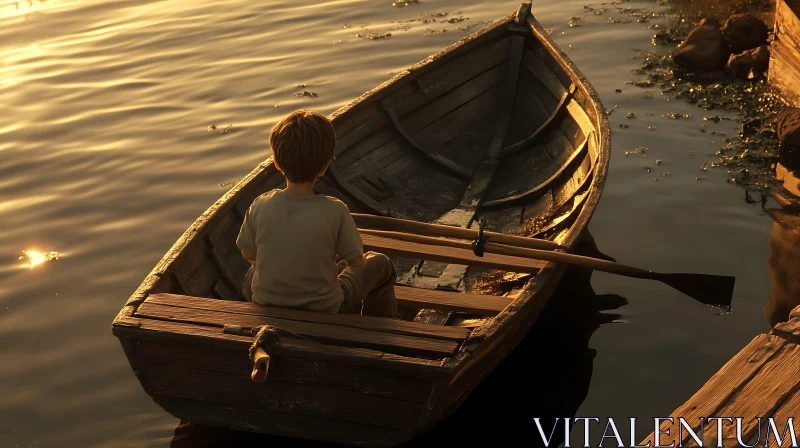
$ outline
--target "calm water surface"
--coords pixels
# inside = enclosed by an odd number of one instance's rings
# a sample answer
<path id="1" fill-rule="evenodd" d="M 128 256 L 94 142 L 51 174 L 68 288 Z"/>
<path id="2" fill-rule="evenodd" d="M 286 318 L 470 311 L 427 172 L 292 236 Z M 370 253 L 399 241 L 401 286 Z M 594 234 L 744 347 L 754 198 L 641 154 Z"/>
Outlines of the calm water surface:
<path id="1" fill-rule="evenodd" d="M 128 296 L 183 231 L 234 182 L 267 157 L 267 134 L 279 117 L 298 107 L 310 107 L 328 113 L 417 61 L 517 8 L 518 1 L 431 0 L 395 8 L 390 1 L 145 1 L 37 0 L 0 4 L 0 358 L 0 446 L 118 447 L 167 446 L 178 421 L 159 409 L 141 389 L 109 325 Z M 591 379 L 579 416 L 646 417 L 669 414 L 755 335 L 768 329 L 762 313 L 770 288 L 768 261 L 771 220 L 758 206 L 745 203 L 743 191 L 728 184 L 723 169 L 700 170 L 724 139 L 710 130 L 734 136 L 738 125 L 734 121 L 706 122 L 700 109 L 624 83 L 637 65 L 632 49 L 649 47 L 653 29 L 617 7 L 655 9 L 653 3 L 608 4 L 602 16 L 585 12 L 586 1 L 535 2 L 534 14 L 590 79 L 608 108 L 618 106 L 610 118 L 614 129 L 609 181 L 590 228 L 600 249 L 622 262 L 655 270 L 717 273 L 737 276 L 734 313 L 722 316 L 661 284 L 596 273 L 591 281 L 597 294 L 619 294 L 631 303 L 617 310 L 616 322 L 596 329 L 588 345 L 598 353 L 590 363 Z M 60 258 L 29 269 L 19 256 L 29 250 L 58 251 Z M 690 120 L 664 119 L 666 113 L 691 113 Z M 567 25 L 574 15 L 586 21 L 580 28 Z M 646 157 L 625 153 L 646 146 Z M 652 429 L 640 428 L 639 439 Z"/>

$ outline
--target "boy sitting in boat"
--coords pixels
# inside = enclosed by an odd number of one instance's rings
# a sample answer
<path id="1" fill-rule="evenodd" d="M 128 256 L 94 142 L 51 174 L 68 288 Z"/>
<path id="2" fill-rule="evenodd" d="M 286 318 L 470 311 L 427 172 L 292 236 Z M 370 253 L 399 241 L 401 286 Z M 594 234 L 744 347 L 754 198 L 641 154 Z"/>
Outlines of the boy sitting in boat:
<path id="1" fill-rule="evenodd" d="M 243 257 L 252 264 L 243 283 L 243 295 L 249 300 L 262 305 L 285 307 L 333 313 L 358 313 L 375 316 L 398 317 L 394 286 L 396 275 L 393 264 L 386 255 L 373 252 L 364 253 L 361 237 L 346 205 L 338 199 L 313 192 L 313 187 L 334 159 L 335 137 L 333 126 L 327 118 L 313 111 L 299 110 L 290 114 L 273 127 L 269 140 L 274 156 L 274 166 L 285 176 L 287 188 L 273 190 L 258 197 L 247 210 L 237 241 Z"/>

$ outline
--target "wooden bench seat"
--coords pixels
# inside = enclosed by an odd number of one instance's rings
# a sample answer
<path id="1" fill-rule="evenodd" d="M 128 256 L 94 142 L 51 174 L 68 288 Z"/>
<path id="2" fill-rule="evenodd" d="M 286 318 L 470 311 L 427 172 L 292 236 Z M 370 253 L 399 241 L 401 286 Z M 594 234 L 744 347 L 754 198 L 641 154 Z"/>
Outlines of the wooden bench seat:
<path id="1" fill-rule="evenodd" d="M 432 290 L 396 285 L 395 289 L 398 305 L 416 308 L 436 309 L 442 311 L 461 312 L 486 316 L 495 316 L 505 309 L 513 300 L 505 296 L 483 295 L 437 290 Z M 428 326 L 435 326 L 441 328 L 449 328 L 436 325 L 422 324 Z"/>
<path id="2" fill-rule="evenodd" d="M 468 334 L 468 329 L 456 327 L 440 327 L 395 319 L 388 319 L 360 316 L 352 316 L 264 307 L 254 304 L 163 294 L 153 294 L 139 306 L 134 316 L 139 318 L 188 323 L 217 327 L 236 325 L 253 328 L 264 325 L 271 325 L 319 343 L 372 349 L 407 356 L 438 359 L 452 355 L 460 344 L 460 340 Z M 342 325 L 342 323 L 354 324 L 355 319 L 370 327 Z M 307 320 L 294 320 L 290 317 L 301 317 Z"/>
<path id="3" fill-rule="evenodd" d="M 335 314 L 276 307 L 263 306 L 250 302 L 232 301 L 185 296 L 170 294 L 153 294 L 146 299 L 145 303 L 202 310 L 251 315 L 298 321 L 344 326 L 384 332 L 459 341 L 467 337 L 469 330 L 459 327 L 446 327 L 402 320 L 351 314 Z M 398 287 L 399 290 L 415 289 Z M 413 293 L 403 295 L 413 297 Z M 456 295 L 458 293 L 445 293 Z"/>

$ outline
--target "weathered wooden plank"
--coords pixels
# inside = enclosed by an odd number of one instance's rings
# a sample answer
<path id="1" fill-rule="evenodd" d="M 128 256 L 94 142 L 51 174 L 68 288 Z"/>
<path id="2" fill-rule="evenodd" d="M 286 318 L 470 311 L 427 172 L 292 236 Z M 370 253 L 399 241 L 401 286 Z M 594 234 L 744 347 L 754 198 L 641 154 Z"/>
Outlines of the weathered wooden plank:
<path id="1" fill-rule="evenodd" d="M 323 343 L 382 350 L 402 355 L 433 358 L 441 358 L 451 355 L 459 345 L 451 341 L 384 333 L 353 328 L 241 314 L 173 307 L 153 304 L 144 302 L 137 310 L 135 316 L 140 317 L 222 327 L 228 324 L 254 328 L 264 325 L 270 325 Z"/>
<path id="2" fill-rule="evenodd" d="M 347 422 L 333 421 L 326 419 L 288 414 L 235 406 L 229 406 L 197 400 L 183 399 L 154 394 L 154 401 L 174 416 L 184 419 L 192 423 L 230 428 L 234 430 L 265 433 L 282 436 L 351 444 L 361 446 L 389 447 L 408 437 L 404 431 Z"/>
<path id="3" fill-rule="evenodd" d="M 383 98 L 388 96 L 401 89 L 408 83 L 440 66 L 447 64 L 455 58 L 473 50 L 478 46 L 490 41 L 506 33 L 513 16 L 509 15 L 487 27 L 459 41 L 439 52 L 408 68 L 388 81 L 368 92 L 345 106 L 341 107 L 331 115 L 331 119 L 336 127 L 341 130 L 343 134 L 349 131 L 352 122 L 358 123 L 375 111 L 369 108 Z"/>
<path id="4" fill-rule="evenodd" d="M 714 416 L 745 416 L 742 426 L 743 441 L 755 435 L 758 429 L 755 419 L 756 417 L 772 415 L 785 401 L 787 397 L 798 394 L 800 390 L 800 346 L 794 344 L 787 347 L 781 355 L 772 359 L 762 368 L 746 383 L 739 388 L 715 410 Z M 735 440 L 736 434 L 736 427 L 732 425 L 723 425 L 723 436 L 729 440 Z M 716 427 L 707 429 L 705 438 L 710 446 L 715 437 Z"/>
<path id="5" fill-rule="evenodd" d="M 498 104 L 498 117 L 496 123 L 494 136 L 490 145 L 486 152 L 486 159 L 497 159 L 499 156 L 505 141 L 517 92 L 521 61 L 524 48 L 524 38 L 516 36 L 510 38 L 511 42 L 508 71 L 504 86 L 505 90 Z"/>
<path id="6" fill-rule="evenodd" d="M 775 38 L 782 43 L 785 50 L 800 59 L 800 19 L 792 7 L 793 2 L 784 0 L 778 0 L 776 4 L 775 29 Z"/>
<path id="7" fill-rule="evenodd" d="M 504 310 L 513 300 L 507 297 L 501 296 L 469 294 L 465 293 L 406 287 L 397 285 L 395 291 L 399 305 L 417 308 L 429 308 L 444 311 L 460 312 L 485 316 L 494 316 Z"/>
<path id="8" fill-rule="evenodd" d="M 473 100 L 481 96 L 502 82 L 506 74 L 508 62 L 505 62 L 495 66 L 433 100 L 429 99 L 413 111 L 394 108 L 398 117 L 404 120 L 404 128 L 412 135 L 462 107 Z M 374 163 L 378 155 L 372 155 L 372 150 L 376 151 L 397 137 L 396 133 L 381 132 L 376 134 L 382 137 L 381 139 L 369 137 L 369 144 L 358 145 L 353 154 L 349 154 L 349 151 L 343 153 L 340 161 L 337 155 L 337 167 L 344 166 L 349 166 L 348 170 L 358 171 L 361 165 Z M 391 125 L 387 115 L 386 125 Z"/>
<path id="9" fill-rule="evenodd" d="M 481 206 L 482 210 L 488 202 L 524 192 L 544 182 L 563 167 L 574 150 L 572 146 L 558 129 L 551 129 L 533 147 L 502 160 L 495 175 L 495 181 Z"/>
<path id="10" fill-rule="evenodd" d="M 776 335 L 796 344 L 800 344 L 800 319 L 795 318 L 785 322 L 780 322 L 773 327 L 772 334 Z"/>
<path id="11" fill-rule="evenodd" d="M 214 225 L 208 234 L 208 240 L 210 248 L 210 254 L 215 263 L 215 266 L 222 276 L 237 293 L 236 297 L 240 296 L 239 292 L 241 289 L 243 279 L 250 265 L 241 255 L 240 249 L 236 246 L 236 239 L 240 230 L 242 223 L 234 213 L 228 213 L 220 218 Z"/>
<path id="12" fill-rule="evenodd" d="M 800 57 L 797 57 L 785 44 L 778 40 L 771 42 L 771 54 L 768 75 L 770 83 L 781 91 L 789 102 L 796 106 L 800 106 L 800 91 L 797 86 L 800 86 Z"/>
<path id="13" fill-rule="evenodd" d="M 500 159 L 508 157 L 530 147 L 535 142 L 542 137 L 542 136 L 557 118 L 565 110 L 567 103 L 571 97 L 571 92 L 574 91 L 574 85 L 569 91 L 564 94 L 546 121 L 529 136 L 522 140 L 503 148 L 500 155 Z"/>
<path id="14" fill-rule="evenodd" d="M 592 168 L 591 154 L 587 151 L 578 156 L 575 161 L 569 166 L 574 168 L 570 175 L 569 169 L 561 178 L 566 180 L 554 189 L 553 194 L 556 206 L 560 207 L 566 204 L 586 186 L 587 181 L 591 178 Z"/>
<path id="15" fill-rule="evenodd" d="M 350 183 L 334 166 L 330 166 L 325 176 L 332 181 L 339 190 L 346 194 L 355 201 L 362 206 L 373 213 L 383 216 L 389 216 L 392 214 L 390 209 L 372 197 L 368 195 Z"/>
<path id="16" fill-rule="evenodd" d="M 790 418 L 793 418 L 793 427 L 798 440 L 800 440 L 800 393 L 789 394 L 776 410 L 772 414 L 776 427 L 779 433 L 783 433 Z M 765 418 L 761 430 L 760 442 L 757 440 L 758 432 L 746 443 L 751 446 L 758 444 L 758 446 L 764 446 L 769 423 Z M 782 446 L 785 447 L 792 443 L 787 430 Z M 769 438 L 771 448 L 777 446 L 773 433 L 771 432 Z"/>
<path id="17" fill-rule="evenodd" d="M 399 375 L 390 369 L 379 369 L 299 357 L 273 356 L 271 360 L 268 379 L 272 381 L 294 383 L 345 390 L 397 400 L 419 403 L 426 402 L 431 392 L 432 380 L 419 378 L 409 375 Z M 189 344 L 163 341 L 151 341 L 139 340 L 134 345 L 139 360 L 144 363 L 157 364 L 165 364 L 218 372 L 235 373 L 248 373 L 252 369 L 246 349 L 231 350 L 194 343 Z"/>
<path id="18" fill-rule="evenodd" d="M 392 370 L 398 372 L 405 372 L 421 377 L 436 377 L 449 375 L 449 370 L 442 367 L 441 361 L 437 361 L 408 357 L 385 352 L 361 348 L 346 347 L 324 344 L 308 341 L 284 338 L 272 346 L 270 354 L 305 358 Z M 254 337 L 228 334 L 222 332 L 222 328 L 158 320 L 132 318 L 131 322 L 121 323 L 112 326 L 113 333 L 117 336 L 138 340 L 157 341 L 166 341 L 185 344 L 199 344 L 247 353 Z"/>
<path id="19" fill-rule="evenodd" d="M 567 88 L 559 77 L 542 62 L 551 58 L 548 56 L 543 58 L 539 56 L 534 51 L 526 50 L 523 59 L 523 66 L 538 80 L 545 86 L 555 99 L 561 98 L 567 90 Z"/>
<path id="20" fill-rule="evenodd" d="M 552 187 L 556 180 L 563 176 L 579 157 L 583 156 L 588 153 L 588 140 L 586 140 L 578 151 L 574 152 L 562 167 L 543 182 L 525 191 L 499 199 L 488 201 L 481 204 L 481 208 L 490 208 L 500 206 L 506 206 L 525 203 L 542 194 Z"/>
<path id="21" fill-rule="evenodd" d="M 263 383 L 253 383 L 248 372 L 228 373 L 160 364 L 144 367 L 148 393 L 270 411 L 328 419 L 333 421 L 359 423 L 395 429 L 409 429 L 413 427 L 424 408 L 418 404 L 367 395 L 349 391 L 291 383 L 267 380 Z"/>
<path id="22" fill-rule="evenodd" d="M 422 222 L 375 216 L 355 213 L 350 213 L 359 228 L 401 232 L 439 237 L 473 240 L 479 236 L 479 231 L 475 229 L 467 229 Z M 551 241 L 488 231 L 484 231 L 484 236 L 496 243 L 528 248 L 550 250 L 565 248 Z"/>
<path id="23" fill-rule="evenodd" d="M 537 273 L 546 263 L 540 261 L 525 258 L 504 256 L 495 254 L 487 253 L 482 257 L 478 257 L 469 250 L 456 248 L 410 242 L 370 235 L 362 234 L 365 250 L 372 250 L 379 251 L 391 256 L 397 256 L 413 258 L 484 267 L 512 272 L 518 272 Z"/>
<path id="24" fill-rule="evenodd" d="M 333 325 L 337 325 L 391 333 L 411 335 L 453 340 L 463 340 L 468 334 L 468 330 L 457 328 L 445 328 L 404 321 L 396 319 L 345 314 L 326 313 L 275 307 L 269 307 L 247 302 L 232 302 L 169 294 L 155 294 L 149 296 L 144 302 L 161 305 L 203 310 L 242 314 Z"/>
<path id="25" fill-rule="evenodd" d="M 418 78 L 419 92 L 423 96 L 417 97 L 410 95 L 400 100 L 390 96 L 387 100 L 401 116 L 409 113 L 430 100 L 444 94 L 505 62 L 508 58 L 510 43 L 508 38 L 503 37 L 486 43 L 454 59 L 449 63 L 423 75 Z"/>
<path id="26" fill-rule="evenodd" d="M 475 127 L 485 128 L 490 120 L 482 121 L 480 119 L 492 116 L 496 101 L 496 97 L 500 92 L 502 85 L 497 85 L 489 90 L 419 131 L 416 135 L 443 148 L 442 152 L 453 160 L 465 160 L 471 163 L 463 165 L 471 168 L 476 165 L 475 160 L 481 158 L 485 147 L 478 147 L 475 141 L 465 141 L 462 137 L 469 133 L 480 135 L 483 130 Z M 377 149 L 374 155 L 370 154 L 358 167 L 358 172 L 370 172 L 377 169 L 383 169 L 386 173 L 394 178 L 396 183 L 406 187 L 409 173 L 416 173 L 408 167 L 415 163 L 420 163 L 423 159 L 404 148 L 405 143 L 400 140 L 396 139 Z M 451 183 L 455 183 L 455 179 L 445 179 Z"/>
<path id="27" fill-rule="evenodd" d="M 670 416 L 675 417 L 683 417 L 697 432 L 700 417 L 723 416 L 717 412 L 722 409 L 726 402 L 741 391 L 756 375 L 769 364 L 771 360 L 782 355 L 791 348 L 790 344 L 778 337 L 766 335 L 758 335 L 746 347 L 730 360 L 697 392 L 685 403 L 677 408 Z M 670 436 L 661 435 L 661 445 L 668 445 L 673 441 L 678 442 L 679 434 L 677 426 L 677 419 L 673 425 L 665 421 L 661 426 L 662 431 L 670 430 Z M 654 442 L 654 435 L 650 434 L 643 443 Z M 684 430 L 684 443 L 690 439 L 690 435 Z M 714 436 L 717 431 L 710 431 Z"/>
<path id="28" fill-rule="evenodd" d="M 417 152 L 451 174 L 464 179 L 470 179 L 473 173 L 472 169 L 462 166 L 446 157 L 441 154 L 436 150 L 425 149 L 421 143 L 404 128 L 396 114 L 390 107 L 386 107 L 386 111 L 389 116 L 391 121 L 395 128 L 406 141 L 410 145 L 417 150 Z"/>
<path id="29" fill-rule="evenodd" d="M 580 128 L 583 135 L 576 138 L 576 140 L 572 142 L 577 145 L 580 140 L 594 130 L 595 130 L 595 126 L 583 108 L 574 99 L 567 104 L 567 109 Z M 569 138 L 571 135 L 565 132 Z"/>
<path id="30" fill-rule="evenodd" d="M 401 117 L 405 119 L 405 127 L 412 132 L 416 132 L 457 109 L 506 80 L 510 63 L 506 61 L 442 96 L 436 100 L 413 112 Z"/>
<path id="31" fill-rule="evenodd" d="M 559 160 L 565 160 L 577 150 L 581 148 L 582 142 L 573 143 L 565 134 L 563 129 L 567 126 L 566 121 L 571 120 L 569 117 L 564 117 L 558 130 L 554 129 L 542 142 L 548 152 L 553 158 L 555 164 Z"/>
<path id="32" fill-rule="evenodd" d="M 234 289 L 227 281 L 219 280 L 214 286 L 212 290 L 213 295 L 223 300 L 230 301 L 234 301 L 239 300 L 240 294 L 241 289 Z"/>
<path id="33" fill-rule="evenodd" d="M 502 63 L 507 57 L 509 41 L 503 38 L 488 42 L 465 53 L 417 78 L 415 82 L 410 81 L 397 91 L 384 98 L 383 102 L 389 105 L 401 116 L 409 113 L 445 94 Z M 362 146 L 360 141 L 390 124 L 387 116 L 378 113 L 371 116 L 357 125 L 341 137 L 337 143 L 337 154 L 349 162 L 360 157 L 350 153 L 356 148 L 348 149 L 357 142 Z"/>
<path id="34" fill-rule="evenodd" d="M 535 129 L 541 126 L 551 114 L 553 110 L 547 108 L 540 97 L 542 90 L 548 98 L 552 95 L 529 71 L 522 69 L 519 74 L 519 80 L 518 93 L 515 104 L 523 115 L 531 130 Z M 548 103 L 553 100 L 547 100 Z"/>
<path id="35" fill-rule="evenodd" d="M 501 152 L 507 135 L 517 91 L 520 71 L 524 49 L 524 39 L 520 37 L 511 37 L 512 41 L 508 71 L 503 93 L 498 102 L 499 115 L 495 123 L 495 131 L 491 142 L 485 153 L 485 158 L 483 162 L 476 170 L 472 180 L 466 190 L 459 206 L 439 218 L 438 223 L 463 227 L 469 227 L 480 204 L 484 199 L 487 190 L 492 183 L 497 169 Z"/>
<path id="36" fill-rule="evenodd" d="M 188 294 L 201 297 L 206 297 L 210 295 L 215 284 L 220 279 L 220 275 L 215 266 L 206 247 L 205 242 L 201 238 L 192 242 L 188 248 L 182 253 L 180 262 L 173 266 L 174 272 L 182 290 Z"/>

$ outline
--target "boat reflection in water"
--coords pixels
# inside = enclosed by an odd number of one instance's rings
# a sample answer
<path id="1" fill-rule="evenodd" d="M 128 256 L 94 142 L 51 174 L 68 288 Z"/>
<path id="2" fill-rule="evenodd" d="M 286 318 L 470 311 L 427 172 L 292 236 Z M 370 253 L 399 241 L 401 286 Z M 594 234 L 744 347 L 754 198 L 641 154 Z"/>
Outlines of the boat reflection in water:
<path id="1" fill-rule="evenodd" d="M 400 446 L 410 448 L 436 444 L 470 446 L 516 446 L 535 447 L 543 445 L 532 419 L 538 416 L 546 428 L 557 418 L 573 417 L 587 395 L 596 351 L 589 348 L 589 339 L 600 325 L 619 319 L 619 315 L 601 312 L 615 309 L 628 303 L 625 299 L 617 295 L 596 295 L 590 286 L 591 271 L 570 268 L 566 273 L 548 306 L 529 334 L 517 347 L 472 393 L 455 414 L 441 422 L 428 433 Z M 176 429 L 170 448 L 233 446 L 254 443 L 258 446 L 325 447 L 337 445 L 248 433 L 181 422 Z M 592 238 L 588 237 L 578 253 L 591 256 L 604 256 L 597 251 Z M 551 446 L 556 446 L 564 440 L 554 440 Z"/>
<path id="2" fill-rule="evenodd" d="M 768 261 L 772 286 L 769 296 L 769 300 L 764 310 L 765 316 L 771 327 L 780 322 L 787 321 L 791 310 L 800 304 L 800 250 L 800 211 L 788 209 L 771 209 L 767 211 L 774 220 L 771 238 L 771 252 Z"/>

